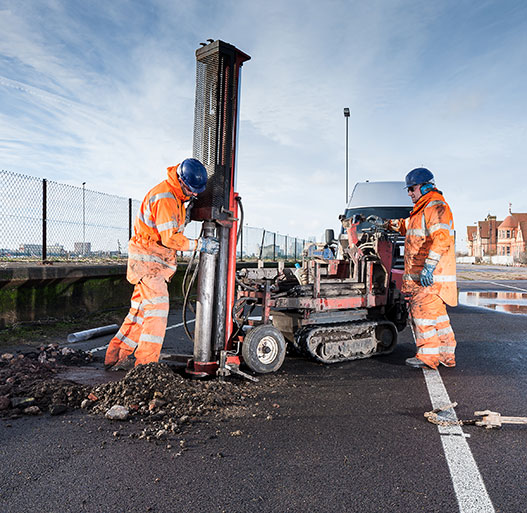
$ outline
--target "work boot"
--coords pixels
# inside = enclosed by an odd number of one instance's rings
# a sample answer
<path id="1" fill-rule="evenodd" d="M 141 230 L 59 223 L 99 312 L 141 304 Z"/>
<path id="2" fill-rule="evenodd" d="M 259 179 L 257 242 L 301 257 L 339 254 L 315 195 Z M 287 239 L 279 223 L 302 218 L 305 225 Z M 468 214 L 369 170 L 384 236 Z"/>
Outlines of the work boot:
<path id="1" fill-rule="evenodd" d="M 446 367 L 450 367 L 451 368 L 456 366 L 455 360 L 451 359 L 450 360 L 442 361 L 438 362 L 442 365 Z"/>
<path id="2" fill-rule="evenodd" d="M 405 360 L 405 364 L 410 367 L 415 368 L 433 368 L 428 365 L 417 357 L 411 357 L 413 358 L 408 358 Z"/>
<path id="3" fill-rule="evenodd" d="M 131 357 L 127 357 L 121 360 L 120 360 L 114 365 L 107 369 L 105 370 L 116 371 L 127 371 L 131 370 L 134 366 L 135 362 L 135 359 Z"/>

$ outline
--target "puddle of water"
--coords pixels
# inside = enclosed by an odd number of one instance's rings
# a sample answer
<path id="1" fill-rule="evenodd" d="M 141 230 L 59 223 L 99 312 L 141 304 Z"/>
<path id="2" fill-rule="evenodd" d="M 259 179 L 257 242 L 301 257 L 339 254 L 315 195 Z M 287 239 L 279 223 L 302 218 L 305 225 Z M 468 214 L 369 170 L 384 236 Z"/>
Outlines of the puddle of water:
<path id="1" fill-rule="evenodd" d="M 498 311 L 516 314 L 527 314 L 527 293 L 503 291 L 467 291 L 463 292 L 459 292 L 459 302 L 465 305 L 482 307 Z"/>
<path id="2" fill-rule="evenodd" d="M 110 372 L 97 368 L 84 366 L 86 367 L 65 367 L 55 376 L 59 379 L 70 381 L 80 384 L 94 386 L 112 381 L 116 381 L 122 379 L 126 373 L 125 371 L 114 372 Z"/>

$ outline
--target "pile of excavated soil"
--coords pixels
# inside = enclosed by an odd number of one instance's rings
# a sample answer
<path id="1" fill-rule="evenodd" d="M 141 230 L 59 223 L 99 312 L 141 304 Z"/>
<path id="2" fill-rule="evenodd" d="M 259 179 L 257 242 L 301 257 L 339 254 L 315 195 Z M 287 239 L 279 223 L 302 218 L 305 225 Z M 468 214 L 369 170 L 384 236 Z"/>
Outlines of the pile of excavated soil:
<path id="1" fill-rule="evenodd" d="M 122 379 L 92 387 L 58 379 L 57 374 L 68 364 L 84 365 L 91 360 L 91 355 L 82 351 L 65 351 L 50 345 L 39 352 L 15 355 L 7 353 L 0 356 L 0 414 L 5 417 L 16 418 L 25 415 L 38 415 L 48 412 L 53 415 L 61 414 L 69 409 L 76 408 L 117 421 L 127 420 L 131 431 L 130 436 L 152 440 L 166 439 L 187 429 L 191 424 L 205 420 L 215 421 L 252 414 L 258 407 L 255 399 L 260 388 L 251 383 L 236 381 L 196 381 L 184 378 L 165 363 L 153 363 L 136 367 L 128 372 Z"/>
<path id="2" fill-rule="evenodd" d="M 53 414 L 63 413 L 69 407 L 79 407 L 88 392 L 88 387 L 68 382 L 64 382 L 56 379 L 56 375 L 61 365 L 76 365 L 88 363 L 92 358 L 91 354 L 66 348 L 61 350 L 55 345 L 41 347 L 39 352 L 32 352 L 15 355 L 7 352 L 0 356 L 0 413 L 15 418 L 23 414 L 36 415 L 48 411 Z"/>
<path id="3" fill-rule="evenodd" d="M 89 402 L 85 402 L 83 406 L 97 413 L 104 414 L 109 418 L 115 418 L 108 412 L 112 407 L 121 406 L 122 419 L 135 418 L 142 422 L 142 431 L 136 435 L 142 438 L 149 438 L 161 439 L 180 432 L 184 425 L 203 419 L 218 421 L 231 416 L 242 416 L 248 413 L 253 399 L 256 395 L 255 387 L 241 382 L 197 381 L 186 379 L 174 372 L 167 364 L 159 363 L 137 366 L 127 373 L 122 380 L 97 386 L 92 389 Z"/>

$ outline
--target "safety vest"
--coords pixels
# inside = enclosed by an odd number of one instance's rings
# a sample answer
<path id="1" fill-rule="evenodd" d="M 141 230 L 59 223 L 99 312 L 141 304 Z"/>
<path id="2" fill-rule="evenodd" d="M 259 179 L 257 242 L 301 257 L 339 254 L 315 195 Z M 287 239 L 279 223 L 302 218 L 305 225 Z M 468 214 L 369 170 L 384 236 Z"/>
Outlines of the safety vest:
<path id="1" fill-rule="evenodd" d="M 177 166 L 167 168 L 168 179 L 158 184 L 146 194 L 134 222 L 134 234 L 129 243 L 127 278 L 130 283 L 135 284 L 146 276 L 162 276 L 168 281 L 176 271 L 177 265 L 177 251 L 189 251 L 190 241 L 183 233 L 185 226 L 186 214 L 185 201 L 189 199 L 182 191 L 177 178 Z"/>
<path id="2" fill-rule="evenodd" d="M 438 262 L 433 274 L 433 285 L 426 288 L 430 293 L 438 295 L 447 305 L 457 306 L 457 296 L 454 228 L 453 217 L 449 206 L 440 192 L 435 189 L 419 198 L 408 218 L 399 220 L 399 232 L 405 236 L 405 272 L 403 276 L 403 282 L 402 291 L 413 295 L 423 289 L 420 283 L 420 274 L 427 258 Z"/>

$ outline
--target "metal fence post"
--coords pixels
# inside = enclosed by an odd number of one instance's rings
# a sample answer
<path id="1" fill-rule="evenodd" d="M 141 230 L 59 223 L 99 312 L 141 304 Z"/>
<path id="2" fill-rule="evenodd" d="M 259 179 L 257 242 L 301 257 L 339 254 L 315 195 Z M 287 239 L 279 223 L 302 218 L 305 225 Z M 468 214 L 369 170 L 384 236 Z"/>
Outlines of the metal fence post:
<path id="1" fill-rule="evenodd" d="M 47 258 L 47 179 L 43 179 L 42 188 L 42 261 L 45 262 Z"/>
<path id="2" fill-rule="evenodd" d="M 129 241 L 132 237 L 132 198 L 129 198 L 128 203 L 128 214 L 129 220 L 128 225 L 129 237 Z"/>
<path id="3" fill-rule="evenodd" d="M 261 243 L 259 255 L 259 260 L 262 260 L 263 251 L 265 239 L 266 230 L 264 229 L 263 228 Z"/>
<path id="4" fill-rule="evenodd" d="M 273 261 L 276 261 L 276 233 L 273 233 Z"/>
<path id="5" fill-rule="evenodd" d="M 294 249 L 294 259 L 296 262 L 297 258 L 297 239 L 295 236 Z"/>
<path id="6" fill-rule="evenodd" d="M 285 260 L 289 259 L 288 258 L 288 237 L 289 236 L 285 235 Z"/>
<path id="7" fill-rule="evenodd" d="M 86 234 L 85 236 L 86 230 L 85 231 L 86 225 L 86 213 L 85 192 L 85 188 L 86 182 L 82 182 L 82 206 L 83 228 L 83 238 L 82 255 L 85 256 L 87 252 L 86 249 Z"/>

